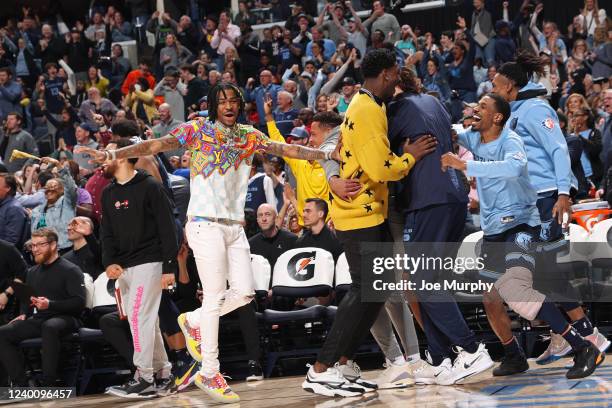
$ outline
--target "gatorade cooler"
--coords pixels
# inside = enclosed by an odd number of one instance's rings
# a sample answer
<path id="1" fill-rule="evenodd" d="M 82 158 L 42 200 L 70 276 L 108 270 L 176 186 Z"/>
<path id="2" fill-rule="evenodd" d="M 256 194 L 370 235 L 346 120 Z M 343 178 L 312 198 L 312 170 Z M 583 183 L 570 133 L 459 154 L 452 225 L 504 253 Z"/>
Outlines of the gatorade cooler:
<path id="1" fill-rule="evenodd" d="M 591 231 L 594 225 L 603 220 L 608 218 L 612 212 L 607 201 L 592 201 L 585 200 L 585 201 L 571 206 L 573 220 L 575 221 L 589 232 Z"/>

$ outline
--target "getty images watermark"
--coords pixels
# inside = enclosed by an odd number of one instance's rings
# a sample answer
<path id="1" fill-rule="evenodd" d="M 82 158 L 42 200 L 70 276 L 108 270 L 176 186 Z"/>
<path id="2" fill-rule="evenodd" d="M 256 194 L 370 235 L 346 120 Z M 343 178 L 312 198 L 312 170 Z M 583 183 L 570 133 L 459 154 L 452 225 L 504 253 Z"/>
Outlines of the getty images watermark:
<path id="1" fill-rule="evenodd" d="M 471 281 L 464 281 L 457 279 L 445 279 L 439 280 L 431 279 L 439 276 L 423 276 L 424 273 L 452 272 L 456 274 L 462 274 L 467 271 L 481 270 L 485 268 L 485 257 L 439 257 L 422 254 L 416 257 L 405 254 L 396 254 L 390 257 L 374 257 L 372 261 L 372 274 L 381 276 L 387 272 L 394 272 L 413 275 L 411 279 L 400 279 L 396 281 L 385 281 L 385 279 L 373 279 L 372 288 L 377 291 L 403 291 L 407 290 L 414 291 L 459 291 L 469 293 L 486 292 L 491 290 L 494 283 L 483 280 Z M 414 275 L 419 272 L 420 278 L 414 279 Z"/>

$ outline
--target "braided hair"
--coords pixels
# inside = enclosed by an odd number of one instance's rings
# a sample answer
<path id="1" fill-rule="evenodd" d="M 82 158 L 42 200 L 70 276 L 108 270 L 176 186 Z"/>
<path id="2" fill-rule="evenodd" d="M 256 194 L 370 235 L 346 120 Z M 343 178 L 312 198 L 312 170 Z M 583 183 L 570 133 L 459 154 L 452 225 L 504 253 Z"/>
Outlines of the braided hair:
<path id="1" fill-rule="evenodd" d="M 544 59 L 529 52 L 525 51 L 520 51 L 517 56 L 515 61 L 504 63 L 497 71 L 499 74 L 503 75 L 515 83 L 516 86 L 520 89 L 526 85 L 534 74 L 543 75 L 545 74 L 545 69 L 546 63 Z"/>
<path id="2" fill-rule="evenodd" d="M 218 119 L 217 118 L 219 93 L 220 94 L 227 99 L 226 91 L 231 90 L 235 92 L 236 96 L 240 98 L 240 105 L 238 115 L 239 117 L 243 114 L 245 107 L 245 102 L 242 93 L 238 87 L 230 83 L 223 82 L 216 85 L 209 91 L 208 98 L 208 108 L 209 120 L 213 122 Z"/>

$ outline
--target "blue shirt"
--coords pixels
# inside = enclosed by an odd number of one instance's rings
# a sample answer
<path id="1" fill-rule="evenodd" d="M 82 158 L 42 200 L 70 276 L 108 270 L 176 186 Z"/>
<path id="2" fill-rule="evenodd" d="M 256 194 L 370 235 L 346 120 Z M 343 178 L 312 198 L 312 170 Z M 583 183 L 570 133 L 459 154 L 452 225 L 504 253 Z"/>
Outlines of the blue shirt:
<path id="1" fill-rule="evenodd" d="M 577 187 L 577 182 L 571 170 L 571 163 L 565 138 L 560 128 L 555 110 L 544 100 L 537 97 L 533 97 L 511 102 L 511 116 L 505 126 L 518 134 L 523 141 L 529 164 L 528 168 L 530 180 L 537 193 L 547 192 L 557 190 L 559 194 L 569 194 L 571 186 Z M 539 84 L 530 82 L 519 91 L 519 98 L 523 92 L 536 92 L 546 93 L 545 88 Z"/>
<path id="2" fill-rule="evenodd" d="M 274 84 L 270 84 L 266 87 L 261 85 L 252 90 L 246 89 L 246 100 L 249 102 L 255 102 L 257 107 L 260 125 L 265 126 L 266 122 L 265 117 L 264 105 L 264 101 L 266 94 L 270 94 L 273 102 L 273 109 L 276 108 L 276 104 L 277 96 L 278 92 L 282 90 L 281 86 Z"/>
<path id="3" fill-rule="evenodd" d="M 328 39 L 323 39 L 324 44 L 324 48 L 323 53 L 325 60 L 329 61 L 333 55 L 336 51 L 336 45 L 332 40 Z M 313 58 L 312 49 L 312 47 L 313 41 L 309 41 L 306 47 L 305 55 L 309 58 Z"/>
<path id="4" fill-rule="evenodd" d="M 498 139 L 487 143 L 482 143 L 480 133 L 455 124 L 458 137 L 458 143 L 473 153 L 474 161 L 468 161 L 466 172 L 468 176 L 475 177 L 480 204 L 481 226 L 485 235 L 491 235 L 498 234 L 522 224 L 527 224 L 534 227 L 540 225 L 540 216 L 536 205 L 537 195 L 529 179 L 527 167 L 527 157 L 522 140 L 516 133 L 504 127 Z"/>

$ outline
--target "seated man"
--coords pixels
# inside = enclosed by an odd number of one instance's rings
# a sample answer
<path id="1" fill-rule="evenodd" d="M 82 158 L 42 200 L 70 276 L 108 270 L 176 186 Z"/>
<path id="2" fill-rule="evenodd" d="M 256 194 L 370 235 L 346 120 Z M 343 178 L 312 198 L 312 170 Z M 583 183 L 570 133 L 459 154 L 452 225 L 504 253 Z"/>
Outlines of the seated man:
<path id="1" fill-rule="evenodd" d="M 303 221 L 306 229 L 303 235 L 297 239 L 296 248 L 305 247 L 310 247 L 321 248 L 331 253 L 335 264 L 344 250 L 342 245 L 334 234 L 325 223 L 328 213 L 328 206 L 326 201 L 318 198 L 306 198 L 303 213 Z"/>
<path id="2" fill-rule="evenodd" d="M 76 330 L 80 325 L 79 317 L 85 306 L 85 291 L 83 273 L 77 266 L 66 260 L 59 257 L 58 249 L 58 234 L 49 228 L 43 228 L 33 232 L 31 248 L 36 265 L 28 270 L 25 283 L 31 288 L 34 295 L 30 299 L 31 305 L 22 302 L 20 315 L 4 326 L 0 327 L 0 360 L 14 386 L 28 386 L 22 353 L 18 348 L 21 341 L 32 338 L 42 337 L 42 366 L 44 386 L 56 386 L 58 381 L 57 369 L 60 353 L 62 336 Z"/>
<path id="3" fill-rule="evenodd" d="M 83 272 L 89 274 L 94 281 L 104 269 L 101 260 L 101 249 L 99 241 L 95 238 L 93 223 L 90 218 L 84 217 L 74 217 L 67 226 L 68 238 L 73 244 L 72 249 L 63 256 L 63 257 L 81 268 Z"/>

